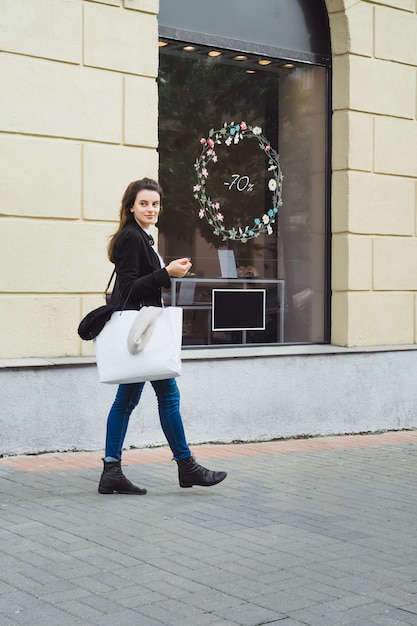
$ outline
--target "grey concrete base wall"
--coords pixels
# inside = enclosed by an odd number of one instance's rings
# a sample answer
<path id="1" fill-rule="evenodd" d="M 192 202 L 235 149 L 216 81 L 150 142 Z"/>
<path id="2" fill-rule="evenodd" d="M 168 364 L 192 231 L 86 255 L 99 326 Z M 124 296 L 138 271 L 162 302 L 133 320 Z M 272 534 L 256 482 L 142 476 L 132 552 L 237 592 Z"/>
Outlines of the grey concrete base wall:
<path id="1" fill-rule="evenodd" d="M 292 437 L 409 429 L 417 428 L 417 350 L 315 354 L 206 359 L 186 359 L 183 364 L 183 375 L 178 379 L 182 400 L 182 413 L 189 443 L 250 441 Z M 99 384 L 95 364 L 67 366 L 0 368 L 1 409 L 0 418 L 0 454 L 9 455 L 71 450 L 101 450 L 104 444 L 106 420 L 117 386 Z M 147 382 L 140 405 L 133 413 L 125 446 L 148 447 L 166 443 L 159 425 L 156 401 L 151 385 Z"/>

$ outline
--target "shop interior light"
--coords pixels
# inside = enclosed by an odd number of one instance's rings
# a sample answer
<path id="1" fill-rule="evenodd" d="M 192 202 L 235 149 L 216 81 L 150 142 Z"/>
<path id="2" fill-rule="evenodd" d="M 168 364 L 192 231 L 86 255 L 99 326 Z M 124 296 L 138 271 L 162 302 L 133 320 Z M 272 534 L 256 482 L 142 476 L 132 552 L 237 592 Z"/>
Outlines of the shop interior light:
<path id="1" fill-rule="evenodd" d="M 237 62 L 243 62 L 243 71 L 248 74 L 254 74 L 258 73 L 259 66 L 269 70 L 274 68 L 276 69 L 281 68 L 289 70 L 293 69 L 297 67 L 297 63 L 288 61 L 289 62 L 280 61 L 277 59 L 263 58 L 255 57 L 251 55 L 242 53 L 237 53 L 231 54 L 224 50 L 218 49 L 211 49 L 207 46 L 202 46 L 184 42 L 177 43 L 160 39 L 157 45 L 161 48 L 168 46 L 174 51 L 188 53 L 196 52 L 199 54 L 205 55 L 213 59 L 222 57 Z"/>

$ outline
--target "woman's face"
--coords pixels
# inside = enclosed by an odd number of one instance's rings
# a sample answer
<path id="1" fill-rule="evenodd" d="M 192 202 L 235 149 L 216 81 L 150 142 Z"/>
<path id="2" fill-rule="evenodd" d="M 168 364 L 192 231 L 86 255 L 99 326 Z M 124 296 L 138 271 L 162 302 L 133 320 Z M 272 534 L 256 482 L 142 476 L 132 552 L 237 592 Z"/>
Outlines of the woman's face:
<path id="1" fill-rule="evenodd" d="M 160 210 L 160 195 L 157 191 L 151 190 L 142 190 L 137 193 L 135 201 L 131 210 L 137 223 L 138 223 L 140 227 L 146 230 L 152 225 L 156 224 L 157 222 Z"/>

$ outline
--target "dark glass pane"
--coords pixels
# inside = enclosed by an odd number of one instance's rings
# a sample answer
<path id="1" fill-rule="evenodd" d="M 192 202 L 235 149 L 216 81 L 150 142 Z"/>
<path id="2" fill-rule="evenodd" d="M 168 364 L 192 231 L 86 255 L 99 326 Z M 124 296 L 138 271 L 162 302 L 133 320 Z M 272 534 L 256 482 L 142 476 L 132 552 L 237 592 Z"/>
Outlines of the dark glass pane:
<path id="1" fill-rule="evenodd" d="M 159 221 L 159 248 L 166 261 L 183 256 L 191 257 L 193 264 L 191 276 L 175 284 L 172 301 L 185 307 L 184 344 L 189 345 L 218 344 L 308 342 L 324 341 L 325 265 L 325 209 L 326 69 L 309 66 L 286 67 L 272 59 L 267 65 L 258 65 L 259 57 L 235 61 L 236 53 L 223 50 L 221 56 L 209 57 L 211 50 L 199 47 L 186 53 L 178 42 L 170 42 L 161 49 L 159 87 L 160 104 L 159 117 L 160 180 L 165 190 L 164 210 Z M 266 329 L 223 332 L 213 331 L 211 325 L 212 289 L 229 287 L 233 284 L 241 289 L 266 289 Z M 279 206 L 280 192 L 280 166 L 283 173 L 283 206 Z"/>

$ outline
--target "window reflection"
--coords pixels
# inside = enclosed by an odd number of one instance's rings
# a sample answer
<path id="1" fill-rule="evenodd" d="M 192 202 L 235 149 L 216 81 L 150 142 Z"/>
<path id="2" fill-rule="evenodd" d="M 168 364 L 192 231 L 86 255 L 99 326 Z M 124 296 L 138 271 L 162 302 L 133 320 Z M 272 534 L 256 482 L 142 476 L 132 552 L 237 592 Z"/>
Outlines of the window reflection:
<path id="1" fill-rule="evenodd" d="M 185 43 L 170 42 L 160 50 L 159 95 L 159 131 L 160 179 L 165 191 L 164 209 L 159 222 L 159 250 L 166 261 L 182 256 L 192 257 L 192 273 L 186 280 L 216 279 L 243 289 L 253 280 L 276 281 L 268 285 L 267 310 L 268 325 L 265 330 L 228 332 L 221 336 L 211 331 L 207 312 L 211 305 L 211 286 L 207 282 L 203 290 L 209 299 L 206 312 L 194 302 L 185 310 L 184 345 L 320 342 L 325 341 L 325 262 L 326 226 L 325 213 L 326 69 L 321 67 L 301 66 L 284 67 L 285 62 L 196 46 L 193 51 L 184 51 Z M 200 139 L 207 138 L 210 129 L 220 129 L 233 121 L 259 127 L 273 149 L 279 153 L 283 176 L 283 202 L 271 234 L 262 234 L 245 242 L 223 238 L 214 232 L 213 225 L 199 215 L 200 207 L 192 192 L 197 182 L 195 163 L 201 152 Z M 242 228 L 260 218 L 271 209 L 267 152 L 262 153 L 256 140 L 243 139 L 231 147 L 222 142 L 215 146 L 217 163 L 211 163 L 206 184 L 208 195 L 221 206 L 221 214 L 227 229 Z M 220 262 L 219 251 L 232 252 L 235 275 L 226 273 Z M 282 294 L 276 285 L 282 285 Z"/>

